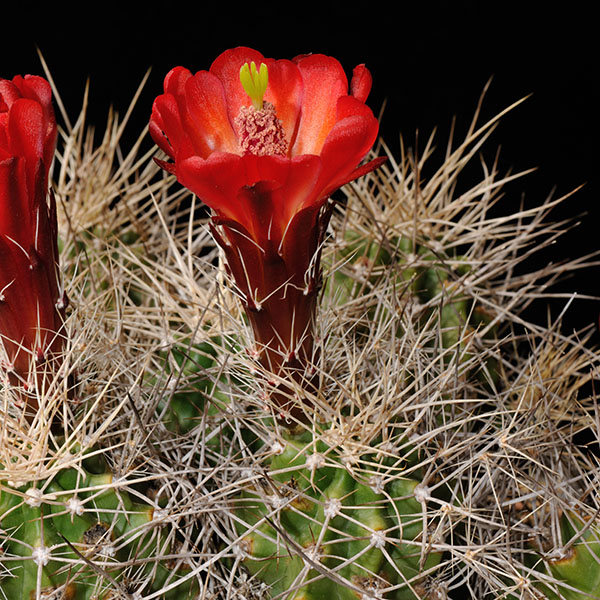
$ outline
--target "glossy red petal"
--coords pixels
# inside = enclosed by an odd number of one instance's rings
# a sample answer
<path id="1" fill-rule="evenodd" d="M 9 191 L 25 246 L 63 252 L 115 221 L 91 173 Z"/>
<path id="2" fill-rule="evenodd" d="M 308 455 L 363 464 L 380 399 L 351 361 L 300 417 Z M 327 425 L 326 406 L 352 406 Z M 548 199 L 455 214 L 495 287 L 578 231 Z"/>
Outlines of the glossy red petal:
<path id="1" fill-rule="evenodd" d="M 0 79 L 0 111 L 7 112 L 16 100 L 22 97 L 22 95 L 16 84 L 9 80 L 4 79 Z"/>
<path id="2" fill-rule="evenodd" d="M 33 100 L 23 98 L 15 101 L 10 110 L 8 122 L 8 135 L 11 151 L 16 155 L 23 156 L 28 161 L 34 164 L 44 156 L 44 148 L 45 128 L 43 111 L 41 106 Z"/>
<path id="3" fill-rule="evenodd" d="M 378 157 L 358 167 L 344 176 L 339 178 L 337 181 L 331 183 L 329 187 L 324 190 L 324 194 L 328 197 L 335 191 L 344 185 L 361 177 L 379 168 L 382 164 L 386 162 L 387 157 Z"/>
<path id="4" fill-rule="evenodd" d="M 149 128 L 150 134 L 157 145 L 174 160 L 176 151 L 183 143 L 187 135 L 182 125 L 182 112 L 184 108 L 183 100 L 186 81 L 191 77 L 191 73 L 183 67 L 175 67 L 166 76 L 164 82 L 164 94 L 156 98 L 153 104 Z"/>
<path id="5" fill-rule="evenodd" d="M 181 145 L 184 132 L 181 126 L 181 119 L 177 102 L 174 96 L 170 94 L 163 94 L 155 99 L 152 109 L 151 119 L 149 125 L 149 131 L 155 143 L 168 155 L 173 159 L 175 158 L 175 149 Z"/>
<path id="6" fill-rule="evenodd" d="M 255 50 L 245 47 L 238 47 L 224 52 L 218 57 L 214 61 L 210 68 L 210 73 L 217 77 L 221 82 L 227 102 L 227 109 L 230 122 L 233 124 L 240 111 L 241 106 L 246 106 L 251 103 L 240 81 L 240 69 L 247 62 L 255 62 L 258 69 L 265 60 L 262 54 Z"/>
<path id="7" fill-rule="evenodd" d="M 350 86 L 352 96 L 362 103 L 366 102 L 372 86 L 372 77 L 370 72 L 363 63 L 354 68 L 353 75 Z"/>
<path id="8" fill-rule="evenodd" d="M 48 111 L 52 111 L 52 94 L 50 84 L 43 77 L 32 75 L 26 75 L 25 77 L 17 76 L 13 79 L 13 82 L 18 89 L 22 97 L 32 99 L 37 102 Z"/>
<path id="9" fill-rule="evenodd" d="M 47 190 L 47 179 L 50 162 L 45 162 L 44 157 L 47 152 L 45 148 L 45 132 L 46 126 L 43 111 L 39 104 L 33 100 L 23 98 L 16 101 L 10 109 L 8 124 L 8 135 L 10 143 L 11 152 L 24 160 L 25 168 L 25 178 L 29 203 L 29 210 L 33 209 L 33 203 L 36 198 L 40 201 L 45 202 Z"/>
<path id="10" fill-rule="evenodd" d="M 245 214 L 236 201 L 238 191 L 248 180 L 242 157 L 233 154 L 216 152 L 207 159 L 195 156 L 176 162 L 176 175 L 180 183 L 192 191 L 206 204 L 219 214 L 233 220 L 244 223 Z"/>
<path id="11" fill-rule="evenodd" d="M 185 129 L 197 154 L 204 158 L 209 156 L 213 152 L 239 152 L 239 144 L 231 122 L 229 118 L 228 101 L 221 81 L 213 74 L 206 71 L 199 71 L 185 83 L 185 105 L 182 116 Z"/>
<path id="12" fill-rule="evenodd" d="M 176 164 L 171 162 L 163 161 L 155 157 L 154 160 L 156 164 L 169 173 L 173 175 L 176 175 Z"/>
<path id="13" fill-rule="evenodd" d="M 346 76 L 340 64 L 336 59 L 322 55 L 309 55 L 298 60 L 297 65 L 302 77 L 303 85 L 303 93 L 301 107 L 301 121 L 293 149 L 293 155 L 306 154 L 319 154 L 326 138 L 336 122 L 337 103 L 340 97 L 347 95 L 348 85 Z"/>
<path id="14" fill-rule="evenodd" d="M 292 218 L 308 204 L 318 201 L 316 197 L 318 182 L 322 167 L 320 158 L 312 155 L 296 156 L 288 162 L 285 180 L 281 179 L 283 185 L 276 192 L 276 202 L 281 208 L 280 213 L 280 228 L 284 234 Z"/>
<path id="15" fill-rule="evenodd" d="M 293 216 L 308 202 L 315 200 L 316 187 L 321 171 L 321 162 L 318 156 L 305 155 L 288 159 L 284 157 L 273 156 L 255 157 L 243 157 L 247 164 L 252 163 L 253 184 L 263 181 L 269 182 L 272 208 L 272 220 L 269 234 L 272 239 L 281 240 Z"/>
<path id="16" fill-rule="evenodd" d="M 41 149 L 40 157 L 44 159 L 44 163 L 49 165 L 52 160 L 57 135 L 57 131 L 52 104 L 52 95 L 49 83 L 42 77 L 28 75 L 24 77 L 16 76 L 12 81 L 0 80 L 0 111 L 4 110 L 9 113 L 13 112 L 12 106 L 20 100 L 30 100 L 41 110 L 41 125 L 40 129 Z M 0 121 L 0 127 L 6 126 L 7 121 Z M 3 142 L 0 138 L 0 147 Z M 17 152 L 14 148 L 13 154 Z"/>
<path id="17" fill-rule="evenodd" d="M 344 96 L 338 100 L 338 103 L 336 109 L 336 116 L 338 122 L 347 117 L 359 117 L 363 118 L 367 121 L 371 121 L 376 120 L 370 108 L 369 107 L 352 96 Z"/>
<path id="18" fill-rule="evenodd" d="M 289 149 L 291 149 L 295 141 L 299 125 L 303 87 L 302 77 L 295 62 L 288 60 L 278 60 L 266 59 L 269 76 L 269 83 L 265 96 L 265 100 L 272 103 L 276 109 L 277 116 L 282 123 Z"/>
<path id="19" fill-rule="evenodd" d="M 321 166 L 319 158 L 314 156 L 304 156 L 296 157 L 292 160 L 281 157 L 267 156 L 263 157 L 254 157 L 254 175 L 257 181 L 252 185 L 257 186 L 264 183 L 268 183 L 269 200 L 261 207 L 259 203 L 253 208 L 262 212 L 268 211 L 268 227 L 263 234 L 256 227 L 253 232 L 256 240 L 261 239 L 265 236 L 279 248 L 282 239 L 285 235 L 291 221 L 299 210 L 304 206 L 308 199 L 314 198 L 316 185 L 321 171 Z M 250 157 L 244 157 L 245 161 Z"/>
<path id="20" fill-rule="evenodd" d="M 185 93 L 185 86 L 187 82 L 192 76 L 191 72 L 186 68 L 179 66 L 174 68 L 165 76 L 164 83 L 164 90 L 166 94 L 170 94 L 175 98 L 182 98 Z"/>
<path id="21" fill-rule="evenodd" d="M 361 161 L 371 148 L 378 134 L 378 121 L 373 117 L 368 118 L 363 115 L 347 116 L 339 121 L 331 131 L 323 147 L 321 154 L 323 169 L 319 183 L 323 195 L 328 196 L 336 189 L 348 181 L 348 175 L 353 172 L 357 164 Z"/>

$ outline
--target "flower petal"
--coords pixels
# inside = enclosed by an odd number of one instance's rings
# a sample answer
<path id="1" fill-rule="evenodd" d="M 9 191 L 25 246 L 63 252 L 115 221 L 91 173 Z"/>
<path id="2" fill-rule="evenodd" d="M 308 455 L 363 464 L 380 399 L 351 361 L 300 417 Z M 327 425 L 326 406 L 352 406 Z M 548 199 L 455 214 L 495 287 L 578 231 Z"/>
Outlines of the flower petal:
<path id="1" fill-rule="evenodd" d="M 277 245 L 282 238 L 292 218 L 299 211 L 308 203 L 312 203 L 316 192 L 316 187 L 321 169 L 321 161 L 318 156 L 306 155 L 288 159 L 283 157 L 273 156 L 255 157 L 255 177 L 257 182 L 264 181 L 270 181 L 271 187 L 272 221 L 270 235 L 271 239 L 277 240 Z"/>
<path id="2" fill-rule="evenodd" d="M 269 76 L 269 83 L 264 99 L 275 106 L 277 116 L 282 124 L 286 137 L 288 148 L 292 148 L 296 138 L 300 115 L 303 85 L 299 69 L 293 61 L 266 59 Z"/>
<path id="3" fill-rule="evenodd" d="M 175 151 L 181 146 L 185 135 L 181 123 L 181 119 L 177 102 L 175 98 L 172 94 L 163 94 L 155 99 L 152 109 L 152 114 L 149 126 L 149 131 L 155 143 L 168 155 L 175 160 Z"/>
<path id="4" fill-rule="evenodd" d="M 301 109 L 301 120 L 297 136 L 294 144 L 293 155 L 308 154 L 319 154 L 326 139 L 336 122 L 337 104 L 340 97 L 347 95 L 348 83 L 344 72 L 339 62 L 334 58 L 322 55 L 309 55 L 299 59 L 297 63 L 303 82 L 303 91 Z"/>
<path id="5" fill-rule="evenodd" d="M 222 83 L 215 75 L 206 71 L 200 71 L 185 82 L 185 105 L 182 112 L 183 124 L 197 154 L 203 158 L 208 156 L 212 152 L 239 152 L 239 145 L 229 117 L 228 102 Z"/>
<path id="6" fill-rule="evenodd" d="M 0 129 L 4 130 L 0 135 L 0 147 L 10 154 L 22 154 L 23 144 L 29 145 L 29 158 L 35 154 L 39 158 L 44 160 L 44 164 L 50 165 L 53 157 L 56 140 L 57 131 L 52 104 L 52 95 L 49 83 L 44 78 L 28 75 L 24 77 L 16 75 L 12 81 L 6 80 L 0 80 Z M 10 116 L 14 110 L 21 113 L 17 120 L 23 118 L 23 124 L 16 127 L 22 127 L 29 130 L 25 139 L 21 140 L 19 132 L 13 133 L 12 140 L 20 146 L 11 147 L 11 137 L 9 119 L 13 120 L 17 119 Z M 30 108 L 21 107 L 13 109 L 14 104 L 24 104 Z M 34 142 L 32 136 L 34 129 L 36 130 Z"/>
<path id="7" fill-rule="evenodd" d="M 24 156 L 26 160 L 35 163 L 44 156 L 44 137 L 45 131 L 42 107 L 33 100 L 23 98 L 17 100 L 12 106 L 9 114 L 8 125 L 8 134 L 12 151 L 17 155 Z"/>
<path id="8" fill-rule="evenodd" d="M 220 214 L 234 220 L 238 220 L 243 216 L 236 208 L 235 201 L 239 188 L 245 185 L 246 177 L 241 164 L 241 157 L 228 153 L 215 152 L 207 160 L 197 156 L 192 156 L 176 163 L 176 173 L 178 181 L 193 192 L 206 204 Z"/>
<path id="9" fill-rule="evenodd" d="M 164 82 L 165 94 L 157 97 L 153 103 L 152 114 L 149 126 L 150 134 L 157 145 L 174 160 L 176 152 L 184 142 L 186 134 L 182 126 L 182 111 L 184 107 L 185 84 L 192 75 L 188 70 L 182 67 L 175 67 L 166 76 Z"/>
<path id="10" fill-rule="evenodd" d="M 340 115 L 346 115 L 335 124 L 327 138 L 321 152 L 321 159 L 324 166 L 318 186 L 324 196 L 328 196 L 339 187 L 349 181 L 348 177 L 368 152 L 375 141 L 378 133 L 378 122 L 367 107 L 352 97 L 340 98 Z M 356 111 L 350 110 L 351 105 L 355 105 Z"/>
<path id="11" fill-rule="evenodd" d="M 351 95 L 362 103 L 366 102 L 372 86 L 372 77 L 370 72 L 363 63 L 354 68 L 353 75 L 350 86 L 351 91 Z"/>
<path id="12" fill-rule="evenodd" d="M 245 63 L 254 61 L 259 68 L 261 62 L 265 62 L 263 55 L 258 51 L 245 47 L 238 47 L 226 51 L 216 58 L 210 68 L 210 73 L 217 77 L 221 82 L 227 102 L 227 108 L 230 122 L 234 123 L 235 119 L 238 115 L 242 106 L 249 106 L 251 102 L 244 89 L 240 81 L 240 69 Z M 271 73 L 268 74 L 270 79 Z"/>

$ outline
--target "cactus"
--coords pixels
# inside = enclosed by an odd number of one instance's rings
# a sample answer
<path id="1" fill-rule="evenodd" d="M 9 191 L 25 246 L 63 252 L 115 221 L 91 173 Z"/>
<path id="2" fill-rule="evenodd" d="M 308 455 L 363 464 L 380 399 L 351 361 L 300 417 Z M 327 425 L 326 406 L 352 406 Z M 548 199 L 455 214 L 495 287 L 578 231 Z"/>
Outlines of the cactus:
<path id="1" fill-rule="evenodd" d="M 477 331 L 488 342 L 494 339 L 497 327 L 491 324 L 492 316 L 468 294 L 461 293 L 462 280 L 472 271 L 468 260 L 452 253 L 449 257 L 435 240 L 422 244 L 418 244 L 404 236 L 394 239 L 377 240 L 374 236 L 362 237 L 354 231 L 346 230 L 344 243 L 340 244 L 340 256 L 334 258 L 340 266 L 333 270 L 325 293 L 335 303 L 344 304 L 370 292 L 377 286 L 377 280 L 393 274 L 398 296 L 408 295 L 419 301 L 423 307 L 420 323 L 421 328 L 439 328 L 439 339 L 432 339 L 430 343 L 439 345 L 447 362 L 456 354 L 463 363 L 473 356 L 468 350 L 470 334 Z M 487 357 L 486 362 L 477 369 L 482 378 L 497 380 L 494 357 Z M 370 319 L 386 320 L 390 318 L 381 307 L 377 307 L 381 314 L 371 313 Z M 400 328 L 397 336 L 403 336 Z"/>
<path id="2" fill-rule="evenodd" d="M 542 548 L 537 547 L 538 553 L 528 557 L 528 563 L 546 576 L 537 585 L 550 600 L 556 600 L 562 598 L 566 600 L 581 600 L 598 597 L 600 593 L 600 545 L 599 532 L 593 520 L 586 522 L 573 511 L 565 511 L 558 519 L 559 528 L 557 544 L 552 543 L 552 535 L 536 535 L 536 541 L 532 540 L 533 548 L 541 544 Z"/>
<path id="3" fill-rule="evenodd" d="M 168 392 L 160 402 L 157 408 L 162 415 L 162 421 L 168 429 L 176 433 L 184 433 L 195 427 L 202 418 L 206 406 L 206 416 L 209 418 L 218 414 L 219 410 L 223 410 L 226 399 L 219 393 L 217 385 L 206 378 L 206 373 L 215 363 L 216 350 L 214 345 L 208 342 L 191 346 L 180 343 L 175 345 L 168 353 L 160 352 L 162 360 L 161 366 L 167 374 L 166 388 Z M 157 381 L 154 377 L 150 382 L 156 385 Z M 211 398 L 211 402 L 207 404 L 207 398 Z"/>
<path id="4" fill-rule="evenodd" d="M 378 461 L 389 464 L 380 473 L 374 472 L 367 481 L 360 482 L 344 462 L 344 458 L 322 442 L 315 442 L 318 437 L 309 432 L 285 437 L 285 445 L 277 449 L 266 463 L 264 476 L 253 478 L 239 500 L 236 514 L 241 541 L 242 564 L 270 586 L 271 596 L 289 593 L 291 598 L 315 599 L 329 597 L 348 599 L 386 593 L 386 598 L 409 599 L 425 597 L 423 572 L 431 571 L 441 561 L 441 554 L 435 550 L 436 540 L 428 540 L 429 546 L 422 552 L 423 530 L 423 505 L 429 491 L 421 486 L 418 470 L 405 478 L 401 473 L 408 467 L 406 460 L 381 455 Z M 384 485 L 386 469 L 396 470 L 398 476 Z M 323 568 L 336 575 L 323 576 Z"/>
<path id="5" fill-rule="evenodd" d="M 224 316 L 224 331 L 233 328 L 243 350 L 224 353 L 218 360 L 224 375 L 218 386 L 230 397 L 231 444 L 225 451 L 212 497 L 220 500 L 232 525 L 219 534 L 230 577 L 241 593 L 267 598 L 355 597 L 392 598 L 479 598 L 510 593 L 536 594 L 538 576 L 525 566 L 527 526 L 506 516 L 506 507 L 531 492 L 522 488 L 531 478 L 539 455 L 520 452 L 523 433 L 531 427 L 522 399 L 515 408 L 514 399 L 527 360 L 520 343 L 551 331 L 523 319 L 520 312 L 541 293 L 540 281 L 554 281 L 564 272 L 564 265 L 548 265 L 536 272 L 515 275 L 522 257 L 517 250 L 535 243 L 541 249 L 560 233 L 561 227 L 543 222 L 555 200 L 514 216 L 491 217 L 490 210 L 499 200 L 502 186 L 520 175 L 498 177 L 497 166 L 484 164 L 482 182 L 456 196 L 456 179 L 502 115 L 479 127 L 477 114 L 463 141 L 448 150 L 443 165 L 423 183 L 420 174 L 433 149 L 430 139 L 422 155 L 393 160 L 347 187 L 343 210 L 309 196 L 300 207 L 320 207 L 318 215 L 295 212 L 295 204 L 278 209 L 283 184 L 265 183 L 250 165 L 268 165 L 275 181 L 282 158 L 249 152 L 240 157 L 228 146 L 217 159 L 203 144 L 205 132 L 221 123 L 204 123 L 189 131 L 174 106 L 195 107 L 196 97 L 182 90 L 203 85 L 203 77 L 177 67 L 165 79 L 165 94 L 156 100 L 150 129 L 156 142 L 173 162 L 161 164 L 214 209 L 210 227 L 229 267 L 216 273 L 218 284 L 229 275 L 229 285 L 240 299 L 249 327 L 235 325 L 235 306 L 208 318 L 210 328 Z M 259 61 L 259 54 L 238 48 L 218 58 L 211 69 L 227 94 L 234 86 L 236 69 L 222 66 L 232 57 L 247 53 Z M 533 443 L 572 448 L 572 440 L 546 432 Z M 200 433 L 196 427 L 178 440 L 185 445 L 175 455 L 188 457 Z M 313 296 L 320 283 L 320 259 L 326 270 L 319 312 Z M 329 222 L 335 237 L 333 251 L 323 229 Z M 205 223 L 190 223 L 190 229 L 201 235 Z M 227 287 L 218 285 L 216 295 L 229 298 Z M 307 268 L 304 241 L 314 255 Z M 596 364 L 592 353 L 582 360 L 589 367 Z M 282 215 L 289 219 L 290 230 L 280 227 Z M 366 87 L 354 82 L 362 101 Z M 298 238 L 302 213 L 305 239 Z M 292 239 L 299 256 L 288 251 Z M 387 531 L 383 542 L 375 532 Z M 300 328 L 290 315 L 299 315 Z"/>
<path id="6" fill-rule="evenodd" d="M 224 190 L 239 174 L 207 156 L 184 155 L 203 144 L 181 144 L 170 102 L 157 103 L 153 135 L 174 163 L 159 163 L 214 206 L 210 220 L 198 215 L 195 199 L 163 177 L 150 157 L 120 148 L 123 125 L 113 112 L 99 147 L 85 133 L 83 117 L 65 129 L 55 184 L 61 267 L 71 306 L 61 317 L 62 358 L 34 390 L 3 378 L 0 409 L 0 592 L 7 597 L 98 597 L 266 599 L 345 598 L 420 600 L 501 598 L 581 600 L 597 595 L 597 461 L 587 445 L 597 432 L 594 391 L 600 359 L 586 332 L 566 336 L 557 318 L 544 325 L 528 322 L 522 310 L 547 295 L 546 286 L 587 260 L 550 264 L 530 273 L 520 251 L 552 243 L 566 227 L 545 221 L 557 198 L 513 215 L 493 216 L 491 209 L 520 174 L 502 177 L 484 158 L 481 182 L 457 194 L 459 176 L 500 118 L 479 126 L 477 114 L 463 141 L 449 148 L 438 170 L 422 169 L 434 154 L 431 140 L 420 154 L 357 165 L 366 146 L 357 147 L 338 178 L 328 166 L 344 152 L 325 152 L 323 187 L 298 186 L 293 169 L 280 183 L 294 193 L 290 213 L 276 211 L 267 236 L 256 205 L 274 207 L 280 199 L 276 184 L 286 157 L 219 155 L 222 160 L 247 163 L 244 178 L 268 165 L 269 183 L 243 180 L 244 192 L 229 204 L 203 187 L 201 169 L 210 168 Z M 367 69 L 358 68 L 344 110 L 359 108 L 371 142 L 374 124 L 364 103 L 369 85 Z M 314 166 L 315 157 L 291 147 L 292 165 Z M 336 186 L 363 175 L 338 192 L 340 203 L 326 199 Z M 252 261 L 237 260 L 233 248 L 252 253 Z M 188 76 L 177 68 L 169 81 Z M 160 118 L 173 132 L 159 132 Z M 34 398 L 25 414 L 22 399 Z M 305 152 L 310 140 L 299 130 Z M 292 281 L 289 295 L 277 293 Z"/>
<path id="7" fill-rule="evenodd" d="M 193 598 L 195 594 L 194 579 L 182 579 L 189 571 L 184 562 L 176 558 L 160 561 L 155 556 L 168 556 L 176 551 L 177 543 L 164 534 L 155 515 L 161 510 L 149 502 L 141 502 L 118 483 L 108 467 L 99 468 L 97 458 L 84 460 L 80 466 L 61 470 L 50 479 L 15 488 L 3 486 L 0 495 L 0 526 L 2 530 L 4 572 L 0 579 L 0 592 L 7 598 L 59 597 L 79 600 L 109 597 L 109 590 L 117 589 L 128 594 L 153 592 L 169 586 L 170 591 L 160 596 L 165 599 Z"/>

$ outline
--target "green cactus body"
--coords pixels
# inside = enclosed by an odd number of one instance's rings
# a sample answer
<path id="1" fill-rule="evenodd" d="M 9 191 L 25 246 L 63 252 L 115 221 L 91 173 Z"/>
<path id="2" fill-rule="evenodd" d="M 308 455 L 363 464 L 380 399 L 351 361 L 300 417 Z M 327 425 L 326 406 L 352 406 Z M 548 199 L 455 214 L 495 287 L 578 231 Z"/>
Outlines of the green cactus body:
<path id="1" fill-rule="evenodd" d="M 172 552 L 171 545 L 160 529 L 151 525 L 154 519 L 154 509 L 150 505 L 134 501 L 129 492 L 116 488 L 111 472 L 93 473 L 81 468 L 71 468 L 61 471 L 49 481 L 16 489 L 2 485 L 0 492 L 1 561 L 0 570 L 0 593 L 3 598 L 25 600 L 40 598 L 72 600 L 102 600 L 116 597 L 118 586 L 122 592 L 133 593 L 138 590 L 148 593 L 168 587 L 186 574 L 186 568 L 159 558 Z M 179 600 L 193 597 L 195 580 L 189 578 L 160 596 L 165 600 Z"/>
<path id="2" fill-rule="evenodd" d="M 403 600 L 425 598 L 422 573 L 440 563 L 441 555 L 434 551 L 421 551 L 423 507 L 414 495 L 419 483 L 416 479 L 396 477 L 383 489 L 358 481 L 343 464 L 343 460 L 322 442 L 313 443 L 309 434 L 286 437 L 285 447 L 268 461 L 265 480 L 247 489 L 238 501 L 238 532 L 242 538 L 243 562 L 250 572 L 269 585 L 271 596 L 298 600 L 376 598 Z"/>
<path id="3" fill-rule="evenodd" d="M 205 420 L 209 422 L 217 421 L 229 403 L 227 396 L 218 390 L 210 379 L 206 377 L 206 372 L 215 366 L 220 340 L 217 339 L 194 345 L 177 344 L 167 353 L 161 352 L 161 357 L 164 362 L 165 370 L 177 384 L 175 392 L 165 393 L 157 408 L 162 416 L 162 421 L 169 431 L 183 435 Z M 219 443 L 219 435 L 206 438 L 205 442 L 216 449 Z"/>
<path id="4" fill-rule="evenodd" d="M 87 276 L 84 291 L 86 298 L 91 294 L 103 295 L 106 299 L 106 309 L 115 307 L 115 290 L 124 291 L 128 302 L 135 306 L 142 306 L 145 297 L 132 273 L 142 275 L 138 262 L 145 259 L 141 248 L 142 241 L 135 231 L 127 230 L 117 234 L 113 231 L 108 237 L 104 227 L 97 225 L 80 231 L 69 247 L 65 247 L 65 241 L 59 237 L 57 241 L 59 252 L 63 259 L 66 271 L 65 276 L 74 278 L 80 273 L 81 265 L 77 257 L 81 257 Z M 115 280 L 115 272 L 127 273 L 128 277 Z M 114 269 L 116 264 L 120 265 L 119 269 Z"/>
<path id="5" fill-rule="evenodd" d="M 560 529 L 562 542 L 568 546 L 565 551 L 548 555 L 541 561 L 537 561 L 536 568 L 540 569 L 545 565 L 546 569 L 558 583 L 551 587 L 542 584 L 538 586 L 550 600 L 583 600 L 600 597 L 600 530 L 596 527 L 584 527 L 588 525 L 573 513 L 564 513 L 560 520 Z M 560 592 L 559 596 L 556 591 Z"/>
<path id="6" fill-rule="evenodd" d="M 416 244 L 406 237 L 400 237 L 384 246 L 372 239 L 362 237 L 351 231 L 346 231 L 346 244 L 341 251 L 341 258 L 346 261 L 346 267 L 335 270 L 328 283 L 338 303 L 348 302 L 364 293 L 365 286 L 377 285 L 378 278 L 390 276 L 390 265 L 396 265 L 398 295 L 403 295 L 408 291 L 425 306 L 420 319 L 421 327 L 427 327 L 428 322 L 434 322 L 440 331 L 439 345 L 448 351 L 443 356 L 447 362 L 457 354 L 459 362 L 464 363 L 473 356 L 467 349 L 469 333 L 491 324 L 492 318 L 481 305 L 460 290 L 459 280 L 470 272 L 470 266 L 460 262 L 460 256 L 447 256 L 443 252 L 435 253 L 425 245 Z M 478 370 L 478 376 L 490 378 L 497 382 L 498 377 L 495 359 L 487 356 L 485 374 Z M 495 338 L 496 328 L 491 326 L 484 337 L 491 340 Z M 387 318 L 385 314 L 378 317 Z"/>

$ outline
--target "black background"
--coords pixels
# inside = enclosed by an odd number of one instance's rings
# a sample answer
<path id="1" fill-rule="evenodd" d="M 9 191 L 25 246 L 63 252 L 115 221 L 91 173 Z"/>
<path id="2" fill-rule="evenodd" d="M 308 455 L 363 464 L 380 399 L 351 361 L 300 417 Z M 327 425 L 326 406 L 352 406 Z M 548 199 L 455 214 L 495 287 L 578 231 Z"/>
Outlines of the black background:
<path id="1" fill-rule="evenodd" d="M 600 102 L 596 81 L 598 56 L 593 14 L 583 3 L 563 3 L 559 12 L 545 3 L 510 6 L 506 3 L 431 2 L 414 5 L 395 3 L 384 9 L 380 3 L 311 5 L 286 3 L 279 5 L 249 4 L 206 9 L 200 3 L 192 10 L 174 2 L 136 7 L 131 4 L 78 4 L 79 14 L 58 9 L 3 14 L 0 39 L 0 77 L 11 78 L 15 74 L 42 73 L 36 47 L 43 53 L 72 120 L 78 114 L 87 78 L 91 83 L 90 121 L 102 129 L 110 103 L 123 113 L 147 69 L 153 69 L 130 126 L 132 139 L 147 123 L 153 98 L 162 92 L 162 80 L 170 68 L 180 64 L 194 71 L 207 68 L 219 53 L 232 46 L 248 45 L 273 58 L 290 58 L 300 53 L 319 52 L 338 57 L 349 74 L 355 65 L 364 62 L 372 71 L 374 82 L 369 104 L 377 114 L 386 100 L 381 131 L 388 144 L 395 150 L 401 133 L 407 146 L 415 146 L 415 131 L 419 130 L 419 147 L 437 126 L 439 148 L 443 150 L 453 117 L 457 117 L 457 135 L 465 132 L 486 82 L 493 77 L 484 105 L 483 118 L 488 118 L 522 97 L 533 94 L 526 102 L 505 117 L 486 147 L 490 159 L 501 145 L 500 171 L 538 168 L 536 172 L 506 188 L 506 211 L 517 206 L 523 194 L 528 204 L 537 204 L 552 192 L 561 196 L 584 183 L 584 188 L 554 213 L 557 219 L 582 215 L 582 224 L 537 260 L 559 260 L 600 250 L 600 211 L 596 173 L 597 112 Z M 596 266 L 583 273 L 576 272 L 556 289 L 591 295 L 600 293 L 600 267 Z M 598 320 L 599 304 L 584 300 L 575 302 L 564 323 L 567 332 Z M 546 322 L 545 304 L 540 304 L 533 318 Z M 553 311 L 559 311 L 566 300 L 552 302 Z"/>

